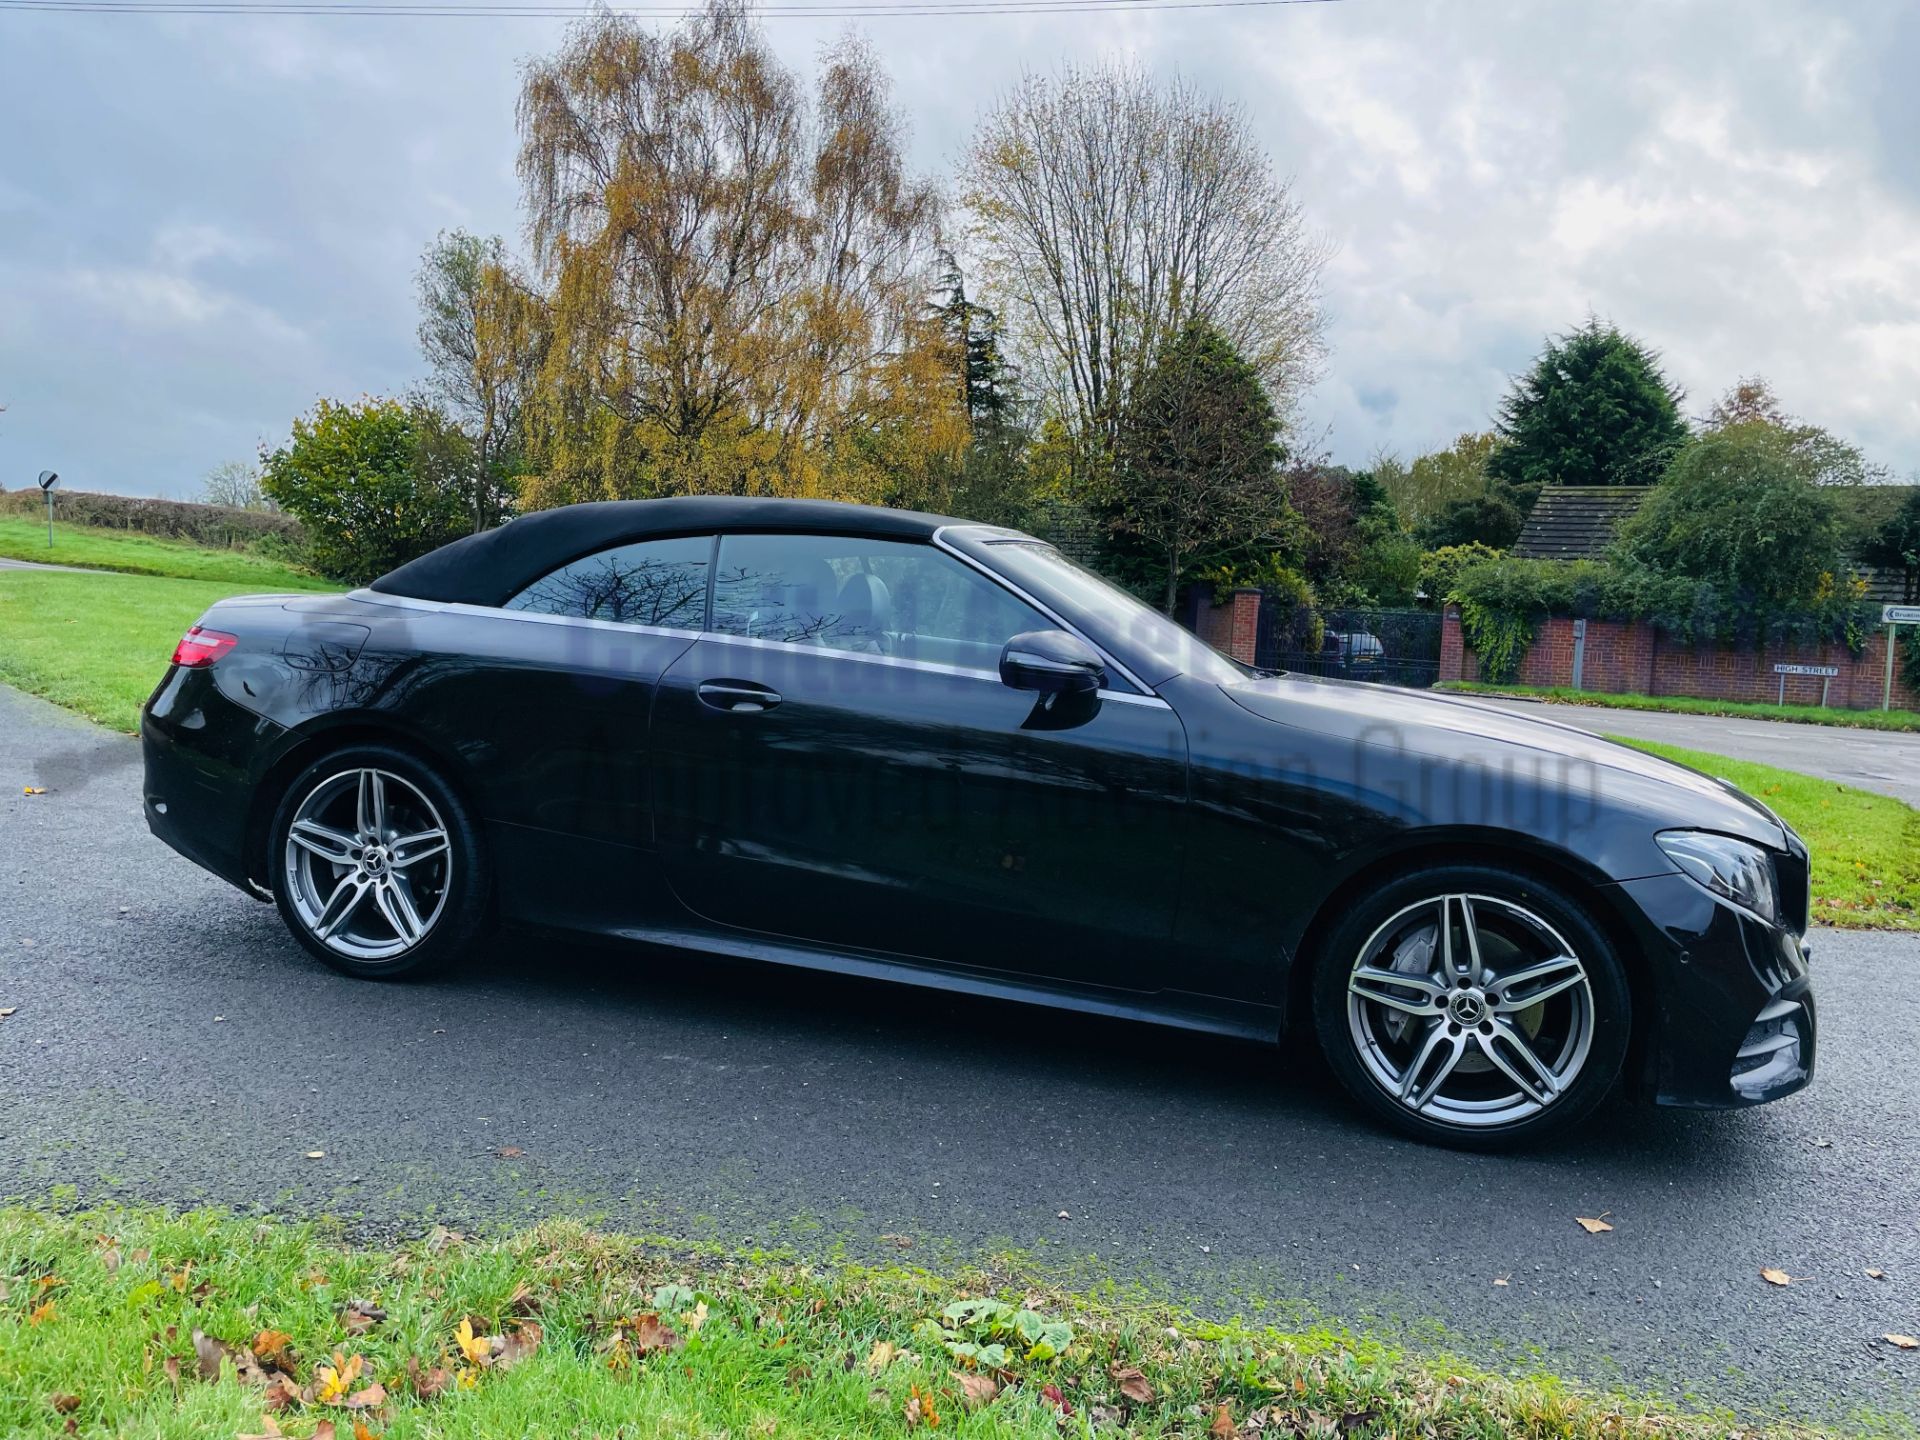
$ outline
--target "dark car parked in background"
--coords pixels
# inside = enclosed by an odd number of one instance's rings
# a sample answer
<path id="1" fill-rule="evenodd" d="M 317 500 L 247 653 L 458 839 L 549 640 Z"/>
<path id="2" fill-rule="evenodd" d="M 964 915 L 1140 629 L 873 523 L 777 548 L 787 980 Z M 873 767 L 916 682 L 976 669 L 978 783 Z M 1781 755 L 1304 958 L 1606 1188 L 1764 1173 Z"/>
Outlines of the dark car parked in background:
<path id="1" fill-rule="evenodd" d="M 468 947 L 492 917 L 1090 1010 L 1275 1041 L 1312 1029 L 1343 1081 L 1377 1115 L 1423 1137 L 1488 1148 L 1539 1137 L 1587 1114 L 1618 1080 L 1657 1103 L 1730 1107 L 1772 1100 L 1808 1083 L 1816 1034 L 1807 963 L 1808 853 L 1779 817 L 1725 783 L 1555 725 L 1389 687 L 1245 670 L 1031 536 L 939 517 L 822 503 L 692 498 L 570 507 L 531 515 L 437 551 L 348 596 L 255 597 L 221 602 L 185 637 L 143 716 L 147 820 L 163 841 L 278 908 L 308 951 L 353 976 L 397 976 Z"/>

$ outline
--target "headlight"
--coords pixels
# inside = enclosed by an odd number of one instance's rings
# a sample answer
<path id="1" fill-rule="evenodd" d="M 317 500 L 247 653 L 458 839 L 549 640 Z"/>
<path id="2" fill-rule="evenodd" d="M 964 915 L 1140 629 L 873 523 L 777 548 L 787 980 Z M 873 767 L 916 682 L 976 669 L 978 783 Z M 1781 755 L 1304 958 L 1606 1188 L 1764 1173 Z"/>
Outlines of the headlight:
<path id="1" fill-rule="evenodd" d="M 1733 838 L 1702 831 L 1675 830 L 1658 833 L 1655 841 L 1683 872 L 1708 891 L 1774 924 L 1780 914 L 1774 868 L 1769 853 L 1761 847 Z"/>

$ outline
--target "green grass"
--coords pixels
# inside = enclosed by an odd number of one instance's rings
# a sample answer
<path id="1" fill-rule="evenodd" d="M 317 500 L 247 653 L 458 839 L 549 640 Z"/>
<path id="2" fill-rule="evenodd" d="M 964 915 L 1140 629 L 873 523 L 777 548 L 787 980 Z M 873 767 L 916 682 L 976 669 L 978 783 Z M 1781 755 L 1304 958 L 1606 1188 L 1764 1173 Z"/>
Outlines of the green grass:
<path id="1" fill-rule="evenodd" d="M 220 582 L 253 591 L 306 590 L 337 588 L 307 572 L 240 550 L 210 549 L 120 530 L 55 523 L 53 547 L 48 548 L 46 525 L 18 516 L 0 516 L 0 557 L 126 573 Z"/>
<path id="2" fill-rule="evenodd" d="M 1006 1273 L 943 1281 L 913 1270 L 807 1266 L 761 1254 L 722 1254 L 610 1237 L 558 1222 L 497 1242 L 438 1235 L 401 1248 L 347 1248 L 306 1225 L 110 1209 L 67 1214 L 15 1207 L 0 1213 L 0 1434 L 17 1437 L 111 1434 L 166 1440 L 265 1433 L 270 1395 L 288 1396 L 272 1420 L 287 1435 L 309 1437 L 329 1421 L 343 1440 L 360 1424 L 388 1440 L 569 1436 L 827 1440 L 933 1433 L 963 1437 L 1204 1436 L 1220 1414 L 1262 1436 L 1565 1437 L 1569 1440 L 1724 1436 L 1729 1419 L 1662 1416 L 1632 1402 L 1586 1393 L 1551 1378 L 1502 1378 L 1438 1356 L 1420 1358 L 1328 1331 L 1296 1333 L 1209 1322 L 1144 1304 L 1089 1301 Z M 358 1363 L 359 1409 L 326 1402 L 322 1367 Z M 474 1336 L 513 1339 L 517 1354 L 477 1363 L 457 1336 L 464 1321 Z M 996 1318 L 940 1323 L 962 1297 L 998 1299 Z M 350 1301 L 381 1318 L 350 1326 Z M 948 1342 L 1003 1348 L 959 1353 Z"/>
<path id="3" fill-rule="evenodd" d="M 1904 731 L 1920 730 L 1920 712 L 1904 710 L 1864 711 L 1804 705 L 1784 705 L 1572 690 L 1568 688 L 1500 685 L 1461 681 L 1438 684 L 1436 690 L 1475 694 L 1523 696 L 1582 706 L 1772 720 L 1855 728 Z"/>
<path id="4" fill-rule="evenodd" d="M 227 596 L 268 587 L 219 582 L 102 573 L 88 574 L 0 570 L 0 681 L 41 696 L 113 729 L 136 731 L 140 707 L 165 670 L 175 643 L 212 603 Z"/>
<path id="5" fill-rule="evenodd" d="M 1920 929 L 1920 811 L 1899 801 L 1820 778 L 1705 752 L 1613 735 L 1613 740 L 1728 780 L 1773 808 L 1806 839 L 1812 858 L 1813 917 L 1816 923 L 1846 928 Z"/>

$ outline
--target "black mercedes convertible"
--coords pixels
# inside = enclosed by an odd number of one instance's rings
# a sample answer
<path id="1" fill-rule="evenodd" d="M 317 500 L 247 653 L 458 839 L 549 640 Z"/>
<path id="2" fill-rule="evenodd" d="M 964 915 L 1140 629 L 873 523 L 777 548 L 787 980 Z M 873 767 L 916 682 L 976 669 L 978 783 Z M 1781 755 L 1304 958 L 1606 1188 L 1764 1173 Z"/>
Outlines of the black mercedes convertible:
<path id="1" fill-rule="evenodd" d="M 162 841 L 277 908 L 310 953 L 350 976 L 395 977 L 458 953 L 502 920 L 1063 1006 L 1278 1042 L 1312 1031 L 1343 1082 L 1375 1114 L 1421 1137 L 1488 1149 L 1537 1138 L 1584 1117 L 1617 1083 L 1657 1104 L 1721 1107 L 1764 1103 L 1809 1083 L 1816 1031 L 1807 960 L 1809 855 L 1780 817 L 1726 783 L 1562 727 L 1448 697 L 1243 667 L 1028 534 L 929 515 L 816 502 L 690 498 L 575 506 L 530 515 L 436 551 L 344 596 L 252 596 L 217 603 L 183 639 L 143 715 L 146 819 Z"/>

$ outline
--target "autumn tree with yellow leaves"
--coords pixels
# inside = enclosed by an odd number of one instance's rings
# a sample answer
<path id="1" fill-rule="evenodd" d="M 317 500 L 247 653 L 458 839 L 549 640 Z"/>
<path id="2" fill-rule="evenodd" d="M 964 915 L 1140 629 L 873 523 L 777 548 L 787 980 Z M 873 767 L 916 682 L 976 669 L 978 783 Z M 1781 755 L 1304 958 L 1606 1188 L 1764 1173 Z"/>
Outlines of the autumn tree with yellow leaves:
<path id="1" fill-rule="evenodd" d="M 905 168 L 902 125 L 873 52 L 855 37 L 826 52 L 812 87 L 780 63 L 743 9 L 719 2 L 665 34 L 607 12 L 581 23 L 556 53 L 529 66 L 519 104 L 520 162 L 542 310 L 544 353 L 525 411 L 525 506 L 691 492 L 833 497 L 881 503 L 924 498 L 968 441 L 968 417 L 951 378 L 960 361 L 925 302 L 936 281 L 937 192 Z"/>

